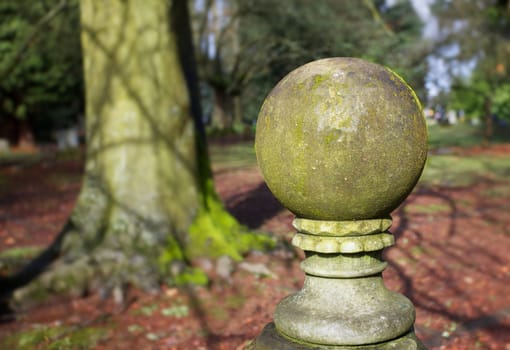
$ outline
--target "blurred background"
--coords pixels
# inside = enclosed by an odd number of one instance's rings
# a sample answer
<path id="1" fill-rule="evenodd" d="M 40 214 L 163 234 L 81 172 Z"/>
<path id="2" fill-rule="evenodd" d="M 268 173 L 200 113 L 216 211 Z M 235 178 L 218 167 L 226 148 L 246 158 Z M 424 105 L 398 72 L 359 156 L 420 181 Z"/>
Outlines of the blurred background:
<path id="1" fill-rule="evenodd" d="M 158 294 L 132 289 L 118 302 L 94 292 L 69 297 L 41 298 L 12 316 L 0 307 L 0 348 L 107 349 L 117 348 L 162 349 L 241 349 L 271 320 L 275 304 L 286 295 L 300 289 L 303 274 L 299 267 L 301 253 L 290 246 L 293 216 L 271 196 L 257 168 L 253 145 L 257 115 L 264 98 L 279 80 L 294 68 L 316 59 L 335 56 L 358 57 L 391 67 L 415 90 L 422 104 L 429 131 L 429 157 L 423 176 L 411 196 L 393 214 L 396 245 L 387 250 L 385 280 L 389 288 L 409 296 L 417 308 L 416 333 L 430 349 L 510 349 L 510 163 L 510 0 L 190 0 L 188 4 L 201 101 L 216 189 L 227 210 L 247 228 L 270 233 L 279 239 L 274 251 L 249 253 L 241 264 L 227 259 L 194 261 L 211 279 L 206 287 L 187 290 L 164 284 Z M 11 275 L 51 243 L 71 213 L 80 189 L 84 166 L 85 126 L 86 113 L 78 0 L 0 0 L 0 277 Z"/>

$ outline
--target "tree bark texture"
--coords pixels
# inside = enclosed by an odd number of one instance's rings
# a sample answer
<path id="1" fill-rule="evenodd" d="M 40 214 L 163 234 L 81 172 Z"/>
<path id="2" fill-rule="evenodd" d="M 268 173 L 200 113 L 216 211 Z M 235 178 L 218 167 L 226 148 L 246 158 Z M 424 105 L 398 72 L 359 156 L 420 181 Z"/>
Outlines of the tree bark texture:
<path id="1" fill-rule="evenodd" d="M 170 237 L 180 248 L 186 245 L 187 231 L 198 211 L 199 193 L 194 128 L 188 91 L 177 53 L 176 33 L 170 27 L 171 2 L 158 0 L 140 1 L 100 0 L 83 0 L 81 4 L 82 38 L 86 92 L 87 163 L 83 188 L 71 219 L 80 234 L 70 235 L 64 242 L 64 251 L 82 253 L 93 248 L 96 255 L 117 256 L 129 266 L 133 266 L 133 261 L 140 261 L 141 266 L 156 266 L 153 261 L 148 264 L 145 260 L 154 258 Z"/>

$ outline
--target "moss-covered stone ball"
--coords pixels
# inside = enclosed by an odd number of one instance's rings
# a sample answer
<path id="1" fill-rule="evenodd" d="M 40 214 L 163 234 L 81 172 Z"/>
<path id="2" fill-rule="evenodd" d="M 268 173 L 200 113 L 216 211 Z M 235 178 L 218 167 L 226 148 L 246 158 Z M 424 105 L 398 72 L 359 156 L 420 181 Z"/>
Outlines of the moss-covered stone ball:
<path id="1" fill-rule="evenodd" d="M 355 220 L 387 217 L 413 189 L 423 169 L 427 154 L 427 134 L 425 122 L 419 101 L 411 88 L 395 73 L 385 67 L 356 58 L 327 58 L 306 64 L 296 69 L 283 78 L 270 93 L 264 102 L 258 118 L 255 145 L 258 163 L 269 188 L 282 204 L 299 217 L 320 220 Z"/>

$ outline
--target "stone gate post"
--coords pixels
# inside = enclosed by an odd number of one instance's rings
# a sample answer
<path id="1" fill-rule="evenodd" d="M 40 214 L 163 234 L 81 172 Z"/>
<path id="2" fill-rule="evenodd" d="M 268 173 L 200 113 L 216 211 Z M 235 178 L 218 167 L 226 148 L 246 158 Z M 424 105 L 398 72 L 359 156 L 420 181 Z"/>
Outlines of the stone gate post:
<path id="1" fill-rule="evenodd" d="M 415 336 L 413 329 L 415 313 L 412 303 L 404 296 L 390 291 L 383 285 L 382 272 L 388 264 L 381 257 L 383 249 L 394 244 L 394 236 L 388 231 L 392 221 L 390 214 L 412 191 L 423 169 L 427 154 L 427 131 L 420 104 L 413 90 L 396 74 L 387 68 L 355 58 L 330 58 L 316 61 L 297 68 L 280 81 L 266 99 L 261 109 L 257 125 L 256 146 L 257 159 L 268 186 L 282 204 L 297 216 L 293 223 L 297 231 L 291 243 L 305 251 L 306 258 L 301 265 L 306 275 L 302 290 L 282 300 L 277 306 L 273 322 L 267 326 L 252 346 L 256 350 L 357 349 L 426 349 Z"/>

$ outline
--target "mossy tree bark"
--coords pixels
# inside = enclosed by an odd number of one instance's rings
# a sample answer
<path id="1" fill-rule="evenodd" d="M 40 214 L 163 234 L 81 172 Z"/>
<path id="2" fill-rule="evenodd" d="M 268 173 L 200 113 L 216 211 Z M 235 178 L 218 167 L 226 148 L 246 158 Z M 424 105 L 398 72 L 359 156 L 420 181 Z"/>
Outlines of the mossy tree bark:
<path id="1" fill-rule="evenodd" d="M 76 287 L 83 290 L 93 282 L 114 286 L 130 283 L 147 288 L 156 287 L 163 277 L 182 279 L 183 270 L 177 278 L 171 264 L 178 261 L 180 266 L 196 257 L 228 255 L 239 260 L 242 253 L 267 243 L 268 239 L 248 233 L 224 208 L 214 190 L 196 96 L 195 74 L 193 65 L 186 0 L 130 0 L 81 0 L 82 38 L 86 92 L 87 159 L 83 186 L 73 213 L 62 233 L 48 250 L 60 256 L 38 280 L 58 291 Z"/>

